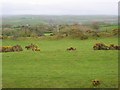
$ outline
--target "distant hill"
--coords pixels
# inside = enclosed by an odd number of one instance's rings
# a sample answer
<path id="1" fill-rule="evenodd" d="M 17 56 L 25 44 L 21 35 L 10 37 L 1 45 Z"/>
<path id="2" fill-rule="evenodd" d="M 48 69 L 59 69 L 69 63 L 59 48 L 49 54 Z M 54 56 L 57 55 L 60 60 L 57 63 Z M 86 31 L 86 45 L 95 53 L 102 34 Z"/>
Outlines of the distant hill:
<path id="1" fill-rule="evenodd" d="M 70 24 L 77 23 L 84 24 L 88 24 L 94 21 L 105 22 L 105 23 L 116 24 L 118 23 L 118 18 L 117 16 L 113 16 L 107 15 L 109 16 L 105 15 L 13 15 L 11 16 L 2 16 L 2 23 L 4 24 L 19 25 L 28 24 L 32 25 L 41 24 Z"/>

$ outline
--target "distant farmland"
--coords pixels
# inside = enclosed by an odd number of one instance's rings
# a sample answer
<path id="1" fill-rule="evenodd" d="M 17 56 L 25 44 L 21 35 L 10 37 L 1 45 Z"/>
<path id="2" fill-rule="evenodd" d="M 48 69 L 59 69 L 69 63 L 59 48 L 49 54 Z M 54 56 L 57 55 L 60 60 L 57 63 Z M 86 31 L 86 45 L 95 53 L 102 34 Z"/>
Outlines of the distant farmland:
<path id="1" fill-rule="evenodd" d="M 105 15 L 100 16 L 90 15 L 91 16 L 87 15 L 86 16 L 82 16 L 72 15 L 74 16 L 70 15 L 64 15 L 60 16 L 60 15 L 57 16 L 53 15 L 49 16 L 45 15 L 41 16 L 43 15 L 21 15 L 17 16 L 3 16 L 3 24 L 13 24 L 17 25 L 22 24 L 33 24 L 31 25 L 40 24 L 67 24 L 80 23 L 84 24 L 86 23 L 90 24 L 90 22 L 97 21 L 109 23 L 116 24 L 118 23 L 117 20 L 118 17 L 116 16 L 103 16 Z"/>

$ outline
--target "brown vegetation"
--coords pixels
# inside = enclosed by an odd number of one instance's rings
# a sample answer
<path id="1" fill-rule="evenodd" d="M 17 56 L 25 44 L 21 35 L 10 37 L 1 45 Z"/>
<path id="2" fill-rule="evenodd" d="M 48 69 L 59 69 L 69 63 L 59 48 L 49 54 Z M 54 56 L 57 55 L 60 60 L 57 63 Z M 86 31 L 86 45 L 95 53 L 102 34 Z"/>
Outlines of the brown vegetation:
<path id="1" fill-rule="evenodd" d="M 20 45 L 17 45 L 13 46 L 4 46 L 0 47 L 0 52 L 16 52 L 23 51 L 22 47 Z"/>
<path id="2" fill-rule="evenodd" d="M 103 43 L 96 43 L 93 47 L 94 50 L 120 50 L 120 46 L 118 45 L 110 44 L 110 46 L 106 45 Z"/>
<path id="3" fill-rule="evenodd" d="M 37 45 L 31 43 L 30 45 L 24 47 L 28 50 L 36 51 L 40 51 L 40 50 Z"/>
<path id="4" fill-rule="evenodd" d="M 66 49 L 69 51 L 73 51 L 77 49 L 76 48 L 70 47 Z"/>
<path id="5" fill-rule="evenodd" d="M 93 86 L 97 86 L 100 85 L 100 81 L 98 80 L 92 80 L 92 82 Z"/>

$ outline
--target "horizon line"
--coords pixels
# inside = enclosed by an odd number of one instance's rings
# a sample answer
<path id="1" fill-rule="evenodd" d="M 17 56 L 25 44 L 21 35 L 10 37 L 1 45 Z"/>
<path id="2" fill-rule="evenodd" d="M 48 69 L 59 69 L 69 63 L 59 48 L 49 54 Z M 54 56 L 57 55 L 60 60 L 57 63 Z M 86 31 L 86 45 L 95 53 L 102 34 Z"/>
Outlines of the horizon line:
<path id="1" fill-rule="evenodd" d="M 31 15 L 35 16 L 33 15 L 38 16 L 36 15 L 43 16 L 89 16 L 87 15 L 92 16 L 119 16 L 116 14 L 3 14 L 0 16 L 20 16 L 27 15 Z"/>

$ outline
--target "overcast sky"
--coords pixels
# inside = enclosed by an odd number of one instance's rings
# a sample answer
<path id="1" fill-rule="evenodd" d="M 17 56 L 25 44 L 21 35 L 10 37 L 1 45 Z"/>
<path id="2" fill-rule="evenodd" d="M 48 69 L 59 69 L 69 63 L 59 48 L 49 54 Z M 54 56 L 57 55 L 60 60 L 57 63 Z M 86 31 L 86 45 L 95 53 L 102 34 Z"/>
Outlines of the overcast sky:
<path id="1" fill-rule="evenodd" d="M 0 1 L 0 2 L 2 5 L 2 14 L 9 15 L 27 14 L 40 15 L 38 14 L 47 15 L 117 15 L 118 13 L 118 1 L 120 0 L 4 0 Z"/>

